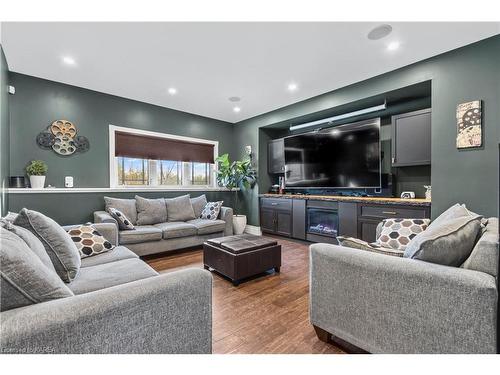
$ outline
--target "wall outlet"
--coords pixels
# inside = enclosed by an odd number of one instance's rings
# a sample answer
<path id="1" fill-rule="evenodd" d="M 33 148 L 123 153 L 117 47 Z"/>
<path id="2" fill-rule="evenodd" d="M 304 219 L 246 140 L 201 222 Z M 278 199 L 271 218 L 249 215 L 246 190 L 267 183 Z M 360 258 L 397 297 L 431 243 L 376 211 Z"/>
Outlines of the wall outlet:
<path id="1" fill-rule="evenodd" d="M 72 188 L 73 186 L 73 177 L 71 176 L 66 176 L 65 179 L 65 187 L 68 188 Z"/>

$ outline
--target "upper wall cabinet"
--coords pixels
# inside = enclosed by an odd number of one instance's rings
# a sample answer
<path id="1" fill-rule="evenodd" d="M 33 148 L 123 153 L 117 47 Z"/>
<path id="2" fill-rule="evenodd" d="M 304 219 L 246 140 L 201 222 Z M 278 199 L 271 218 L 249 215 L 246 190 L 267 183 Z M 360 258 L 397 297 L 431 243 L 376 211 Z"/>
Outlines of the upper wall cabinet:
<path id="1" fill-rule="evenodd" d="M 279 139 L 273 140 L 268 143 L 268 173 L 285 173 L 284 141 L 283 138 Z"/>
<path id="2" fill-rule="evenodd" d="M 427 109 L 418 111 L 392 116 L 392 166 L 396 167 L 420 165 L 427 165 L 431 164 L 431 109 Z"/>

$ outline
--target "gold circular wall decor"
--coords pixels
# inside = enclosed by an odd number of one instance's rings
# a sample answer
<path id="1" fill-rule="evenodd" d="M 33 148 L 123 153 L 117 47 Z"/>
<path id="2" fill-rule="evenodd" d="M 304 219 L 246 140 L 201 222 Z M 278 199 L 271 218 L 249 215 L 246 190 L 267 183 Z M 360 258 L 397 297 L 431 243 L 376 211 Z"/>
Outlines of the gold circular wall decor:
<path id="1" fill-rule="evenodd" d="M 77 133 L 77 130 L 75 125 L 69 121 L 65 120 L 56 120 L 50 125 L 50 129 L 53 135 L 57 137 L 66 136 L 64 137 L 69 137 L 73 138 Z"/>

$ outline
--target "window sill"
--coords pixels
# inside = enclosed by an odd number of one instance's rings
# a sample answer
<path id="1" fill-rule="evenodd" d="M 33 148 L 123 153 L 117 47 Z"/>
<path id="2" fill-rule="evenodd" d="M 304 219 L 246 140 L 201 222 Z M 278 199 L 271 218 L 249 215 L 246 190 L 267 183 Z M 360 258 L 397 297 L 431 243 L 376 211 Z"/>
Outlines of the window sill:
<path id="1" fill-rule="evenodd" d="M 10 188 L 6 190 L 10 194 L 27 194 L 50 193 L 95 193 L 102 192 L 109 193 L 132 192 L 158 192 L 177 191 L 181 192 L 202 191 L 234 191 L 240 189 L 235 189 L 231 190 L 223 187 L 209 187 L 202 186 L 198 187 L 166 187 L 151 188 L 137 187 L 129 187 L 107 188 L 45 188 L 41 189 L 23 188 Z"/>

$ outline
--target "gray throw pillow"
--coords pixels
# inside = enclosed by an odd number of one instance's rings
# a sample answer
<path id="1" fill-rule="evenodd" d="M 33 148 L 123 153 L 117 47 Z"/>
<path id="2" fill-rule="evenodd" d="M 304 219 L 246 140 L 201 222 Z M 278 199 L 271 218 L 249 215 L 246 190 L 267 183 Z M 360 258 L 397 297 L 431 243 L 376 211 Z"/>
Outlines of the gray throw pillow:
<path id="1" fill-rule="evenodd" d="M 194 198 L 191 198 L 191 202 L 193 207 L 194 213 L 196 218 L 200 218 L 203 210 L 207 204 L 207 200 L 205 194 L 202 195 Z"/>
<path id="2" fill-rule="evenodd" d="M 465 206 L 466 205 L 459 204 L 457 203 L 446 210 L 440 215 L 435 219 L 432 222 L 433 225 L 440 225 L 440 224 L 448 222 L 449 220 L 461 217 L 473 215 L 477 215 L 475 214 L 470 212 Z"/>
<path id="3" fill-rule="evenodd" d="M 69 283 L 76 277 L 81 265 L 81 261 L 78 250 L 68 233 L 58 224 L 50 218 L 38 212 L 23 208 L 13 224 L 23 227 L 33 233 L 42 243 L 53 264 L 56 271 L 63 281 Z"/>
<path id="4" fill-rule="evenodd" d="M 369 251 L 381 254 L 399 257 L 403 257 L 403 251 L 395 249 L 385 247 L 380 245 L 375 242 L 373 243 L 369 243 L 365 241 L 352 237 L 336 236 L 340 246 Z"/>
<path id="5" fill-rule="evenodd" d="M 439 264 L 458 267 L 468 258 L 473 248 L 479 232 L 481 228 L 481 216 L 477 215 L 470 215 L 458 217 L 448 219 L 447 221 L 441 220 L 437 222 L 432 222 L 427 229 L 412 239 L 406 248 L 404 253 L 404 257 Z"/>
<path id="6" fill-rule="evenodd" d="M 0 222 L 2 226 L 7 230 L 21 238 L 26 244 L 40 259 L 45 266 L 51 271 L 55 272 L 55 268 L 46 251 L 44 246 L 40 240 L 32 233 L 28 230 L 19 226 L 13 224 L 5 219 L 1 219 Z"/>
<path id="7" fill-rule="evenodd" d="M 105 204 L 105 209 L 109 214 L 112 207 L 119 211 L 123 213 L 133 225 L 137 225 L 137 218 L 136 199 L 125 199 L 109 197 L 104 196 Z"/>
<path id="8" fill-rule="evenodd" d="M 4 228 L 0 228 L 0 262 L 2 266 L 1 270 L 0 287 L 1 291 L 0 310 L 3 311 L 60 298 L 73 296 L 73 294 L 54 271 L 49 270 L 38 257 L 26 244 L 21 238 Z"/>
<path id="9" fill-rule="evenodd" d="M 195 219 L 195 214 L 190 199 L 190 195 L 185 195 L 174 198 L 165 199 L 166 204 L 167 208 L 167 216 L 169 222 L 180 221 L 186 221 L 190 220 Z"/>
<path id="10" fill-rule="evenodd" d="M 136 195 L 135 198 L 136 202 L 137 214 L 137 225 L 150 225 L 154 224 L 163 223 L 167 221 L 167 210 L 165 201 L 163 198 L 155 199 L 149 199 L 141 197 Z"/>

